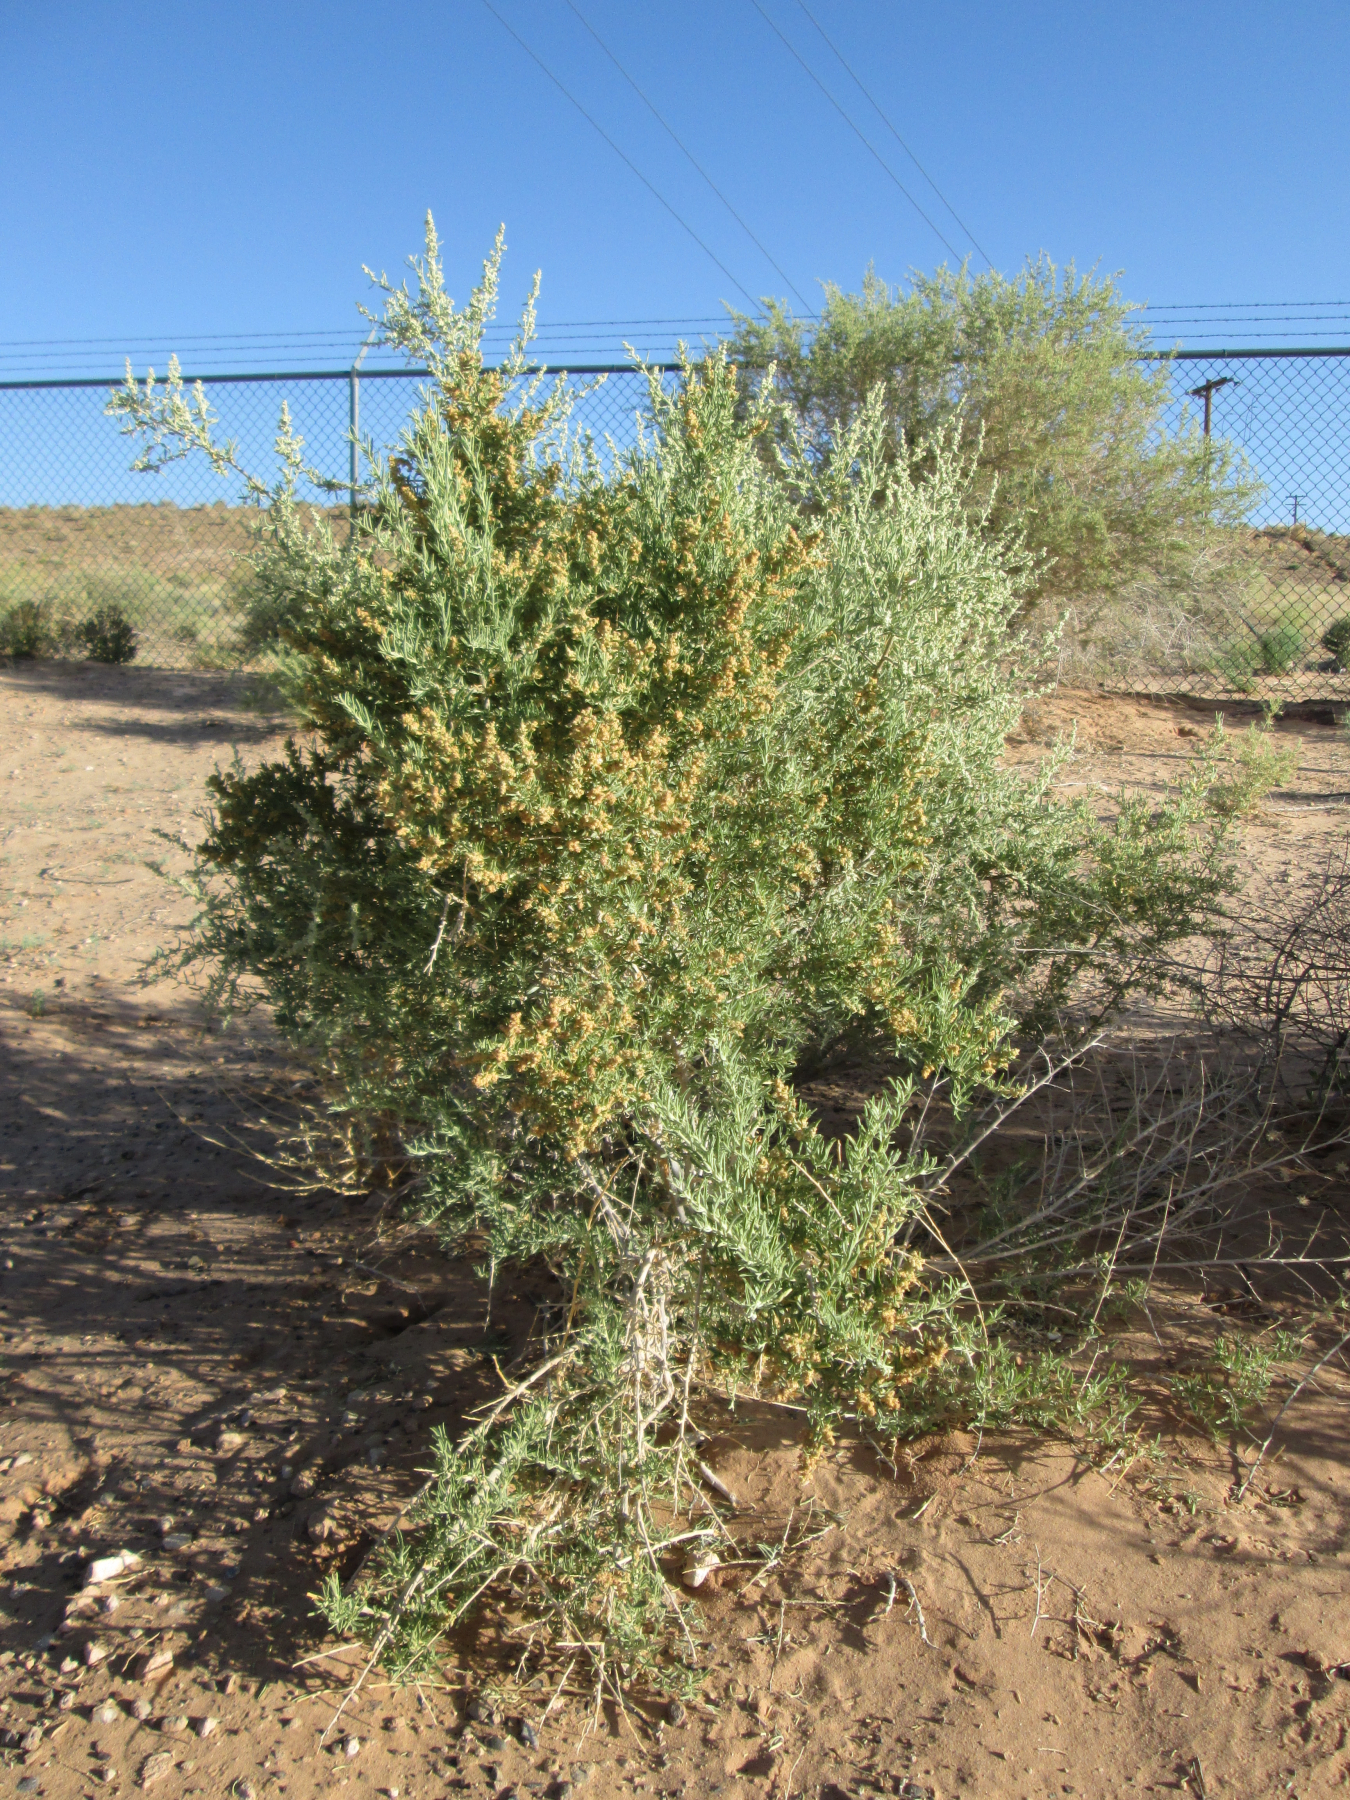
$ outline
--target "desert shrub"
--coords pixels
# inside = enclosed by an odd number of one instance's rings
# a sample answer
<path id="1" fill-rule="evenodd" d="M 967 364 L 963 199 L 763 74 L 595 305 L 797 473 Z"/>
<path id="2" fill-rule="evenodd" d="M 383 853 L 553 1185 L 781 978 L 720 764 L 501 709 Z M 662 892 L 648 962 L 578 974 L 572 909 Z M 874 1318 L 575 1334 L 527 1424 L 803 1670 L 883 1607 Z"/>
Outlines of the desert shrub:
<path id="1" fill-rule="evenodd" d="M 64 645 L 64 634 L 60 618 L 49 599 L 41 597 L 36 599 L 15 601 L 0 614 L 0 653 L 16 660 L 30 660 L 58 654 Z"/>
<path id="2" fill-rule="evenodd" d="M 1350 1082 L 1350 857 L 1344 843 L 1330 854 L 1324 865 L 1293 886 L 1271 882 L 1245 895 L 1239 918 L 1208 949 L 1195 986 L 1213 1025 L 1255 1048 L 1266 1079 L 1304 1095 L 1344 1095 Z"/>
<path id="3" fill-rule="evenodd" d="M 1139 577 L 1114 594 L 1064 605 L 1054 648 L 1055 669 L 1060 682 L 1104 681 L 1114 686 L 1139 687 L 1189 674 L 1221 673 L 1242 691 L 1250 687 L 1256 664 L 1254 639 L 1242 621 L 1253 613 L 1253 563 L 1232 557 L 1229 545 L 1210 543 L 1195 554 L 1188 577 L 1181 583 Z"/>
<path id="4" fill-rule="evenodd" d="M 1289 780 L 1298 764 L 1298 745 L 1280 745 L 1273 730 L 1274 718 L 1270 715 L 1261 724 L 1252 726 L 1237 740 L 1235 753 L 1228 759 L 1231 772 L 1215 782 L 1209 793 L 1209 804 L 1214 811 L 1233 818 L 1246 818 L 1254 814 L 1269 793 Z M 1213 740 L 1214 749 L 1221 752 L 1227 738 L 1220 724 Z"/>
<path id="5" fill-rule="evenodd" d="M 1263 667 L 1260 649 L 1255 637 L 1249 633 L 1231 639 L 1219 649 L 1213 660 L 1213 670 L 1223 681 L 1239 692 L 1249 692 L 1253 686 L 1255 676 Z"/>
<path id="6" fill-rule="evenodd" d="M 665 1559 L 719 1530 L 691 1507 L 693 1416 L 702 1393 L 750 1387 L 794 1409 L 817 1448 L 846 1420 L 884 1440 L 990 1400 L 1000 1378 L 958 1275 L 929 1265 L 944 1238 L 930 1201 L 942 1176 L 915 1120 L 1009 1088 L 1015 1032 L 1036 1033 L 1073 998 L 1088 1020 L 1166 978 L 1168 947 L 1203 924 L 1230 880 L 1225 822 L 1208 806 L 1212 758 L 1165 802 L 1123 795 L 1108 820 L 1055 797 L 1050 765 L 1029 777 L 1001 761 L 1025 683 L 1008 638 L 1029 566 L 1021 549 L 971 524 L 968 464 L 950 433 L 928 443 L 923 481 L 900 462 L 880 393 L 821 456 L 792 448 L 791 483 L 772 476 L 759 453 L 773 395 L 749 405 L 726 359 L 689 367 L 674 398 L 653 379 L 645 437 L 609 471 L 568 434 L 564 393 L 483 367 L 480 340 L 496 294 L 497 255 L 464 312 L 448 302 L 431 229 L 415 295 L 388 289 L 385 338 L 432 372 L 425 402 L 374 475 L 354 533 L 341 539 L 294 502 L 303 451 L 282 418 L 283 476 L 265 498 L 253 568 L 259 598 L 285 620 L 280 681 L 309 736 L 257 771 L 223 773 L 197 867 L 198 922 L 181 966 L 204 966 L 217 1001 L 264 1000 L 327 1074 L 333 1109 L 400 1136 L 421 1211 L 452 1243 L 479 1245 L 487 1271 L 531 1261 L 557 1283 L 528 1372 L 463 1440 L 442 1437 L 413 1533 L 393 1541 L 354 1594 L 329 1584 L 324 1605 L 335 1626 L 369 1630 L 395 1669 L 413 1669 L 447 1627 L 485 1602 L 536 1623 L 535 1648 L 586 1645 L 601 1680 L 650 1667 L 680 1640 Z M 866 1044 L 893 1074 L 845 1139 L 828 1139 L 796 1089 L 800 1072 L 847 1044 Z M 195 445 L 229 468 L 202 397 L 129 382 L 114 408 L 157 452 Z"/>
<path id="7" fill-rule="evenodd" d="M 114 604 L 104 604 L 78 626 L 78 636 L 92 659 L 109 664 L 125 664 L 134 660 L 137 649 L 137 634 L 130 620 L 122 609 Z"/>
<path id="8" fill-rule="evenodd" d="M 1286 621 L 1267 628 L 1260 633 L 1256 642 L 1259 669 L 1266 674 L 1278 675 L 1287 673 L 1301 661 L 1306 647 L 1303 632 L 1296 624 Z"/>
<path id="9" fill-rule="evenodd" d="M 730 351 L 754 387 L 772 368 L 782 440 L 802 432 L 813 455 L 826 458 L 879 386 L 889 427 L 888 453 L 921 475 L 929 465 L 925 451 L 953 428 L 975 467 L 965 504 L 996 533 L 1017 526 L 1036 558 L 1030 596 L 1082 604 L 1118 593 L 1142 577 L 1177 588 L 1189 584 L 1197 550 L 1218 545 L 1242 522 L 1258 490 L 1229 445 L 1202 436 L 1192 421 L 1177 431 L 1162 429 L 1170 388 L 1167 364 L 1140 362 L 1150 343 L 1112 280 L 1062 271 L 1042 256 L 1013 278 L 946 269 L 912 277 L 908 292 L 892 288 L 869 272 L 859 294 L 828 286 L 820 320 L 808 326 L 781 303 L 770 302 L 763 320 L 738 316 Z"/>
<path id="10" fill-rule="evenodd" d="M 1288 674 L 1302 660 L 1306 646 L 1304 636 L 1297 624 L 1283 622 L 1259 631 L 1249 627 L 1241 635 L 1228 640 L 1213 658 L 1212 670 L 1239 692 L 1251 691 L 1256 676 Z"/>
<path id="11" fill-rule="evenodd" d="M 1350 662 L 1350 616 L 1342 616 L 1334 621 L 1323 633 L 1320 640 L 1322 646 L 1343 666 Z"/>

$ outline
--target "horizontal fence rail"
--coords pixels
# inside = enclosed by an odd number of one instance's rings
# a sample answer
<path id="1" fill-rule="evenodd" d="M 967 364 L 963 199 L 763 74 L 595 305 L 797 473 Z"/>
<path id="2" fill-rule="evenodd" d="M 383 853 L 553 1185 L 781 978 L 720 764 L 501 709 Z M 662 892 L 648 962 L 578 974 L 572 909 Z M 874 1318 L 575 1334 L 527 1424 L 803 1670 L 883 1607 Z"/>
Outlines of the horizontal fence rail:
<path id="1" fill-rule="evenodd" d="M 1167 364 L 1166 431 L 1206 429 L 1240 454 L 1259 487 L 1243 529 L 1219 535 L 1197 560 L 1193 583 L 1154 591 L 1145 583 L 1120 600 L 1070 607 L 1061 641 L 1061 675 L 1131 689 L 1350 702 L 1350 347 L 1333 349 L 1180 351 L 1147 359 Z M 166 667 L 234 668 L 267 661 L 243 560 L 255 509 L 243 505 L 237 477 L 217 477 L 200 456 L 176 462 L 153 476 L 131 471 L 134 445 L 103 412 L 113 381 L 0 382 L 0 651 L 12 655 L 85 655 Z M 206 386 L 220 436 L 235 439 L 241 464 L 265 478 L 275 466 L 274 443 L 283 400 L 311 465 L 335 487 L 301 486 L 301 498 L 343 522 L 362 471 L 355 463 L 354 436 L 388 452 L 426 391 L 429 371 L 379 368 L 188 376 Z M 632 445 L 649 408 L 647 377 L 633 365 L 587 364 L 545 370 L 574 390 L 574 426 L 591 434 L 603 459 Z M 667 388 L 680 379 L 677 366 L 656 365 Z"/>
<path id="2" fill-rule="evenodd" d="M 0 651 L 22 655 L 90 654 L 112 661 L 131 651 L 143 666 L 232 668 L 265 660 L 244 553 L 258 512 L 243 501 L 238 476 L 217 476 L 200 454 L 174 462 L 153 475 L 131 470 L 137 446 L 103 410 L 116 382 L 89 381 L 0 383 Z M 183 376 L 207 388 L 218 439 L 234 439 L 240 465 L 266 480 L 276 468 L 275 440 L 283 401 L 309 467 L 338 486 L 336 492 L 301 481 L 297 495 L 344 526 L 362 474 L 352 437 L 389 452 L 426 392 L 430 371 L 406 368 Z M 572 429 L 590 433 L 603 459 L 630 446 L 650 405 L 647 376 L 631 364 L 572 366 L 542 371 L 573 389 Z M 669 385 L 678 370 L 654 364 L 654 372 Z"/>

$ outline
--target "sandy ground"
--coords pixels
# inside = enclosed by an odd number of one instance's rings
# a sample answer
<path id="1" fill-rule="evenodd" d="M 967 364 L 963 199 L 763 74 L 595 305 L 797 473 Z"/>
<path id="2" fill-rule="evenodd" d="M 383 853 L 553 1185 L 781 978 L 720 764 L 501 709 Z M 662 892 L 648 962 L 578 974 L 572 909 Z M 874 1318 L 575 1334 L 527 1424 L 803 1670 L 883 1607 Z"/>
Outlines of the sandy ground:
<path id="1" fill-rule="evenodd" d="M 323 1635 L 308 1600 L 326 1569 L 350 1570 L 420 1482 L 430 1432 L 499 1390 L 491 1353 L 528 1327 L 533 1297 L 525 1286 L 499 1294 L 488 1331 L 481 1286 L 393 1216 L 384 1193 L 278 1192 L 249 1150 L 270 1138 L 259 1113 L 305 1081 L 261 1019 L 212 1028 L 180 984 L 137 975 L 191 909 L 145 862 L 182 856 L 153 834 L 194 836 L 204 776 L 235 747 L 250 762 L 277 746 L 280 722 L 247 706 L 245 684 L 220 676 L 46 666 L 0 672 L 0 1161 L 3 1388 L 0 1392 L 0 1779 L 6 1792 L 59 1796 L 150 1788 L 163 1795 L 459 1794 L 762 1796 L 1320 1795 L 1350 1788 L 1350 1468 L 1344 1447 L 1350 1377 L 1334 1364 L 1299 1403 L 1243 1506 L 1231 1505 L 1232 1460 L 1172 1427 L 1148 1481 L 1094 1470 L 1063 1447 L 1014 1436 L 919 1443 L 894 1475 L 851 1446 L 803 1477 L 797 1445 L 768 1408 L 723 1415 L 704 1452 L 737 1496 L 740 1540 L 775 1544 L 790 1520 L 814 1540 L 786 1564 L 734 1560 L 700 1591 L 709 1666 L 703 1697 L 676 1722 L 652 1704 L 594 1716 L 584 1695 L 523 1687 L 495 1718 L 469 1716 L 479 1674 L 462 1656 L 422 1689 L 393 1689 L 376 1673 L 330 1729 L 360 1657 Z M 1018 757 L 1076 718 L 1081 752 L 1063 780 L 1086 791 L 1162 783 L 1191 752 L 1207 718 L 1196 708 L 1060 694 L 1031 715 Z M 1261 877 L 1293 880 L 1343 842 L 1350 809 L 1350 741 L 1328 721 L 1298 720 L 1279 729 L 1302 740 L 1301 771 L 1248 828 L 1246 856 Z M 1180 1293 L 1156 1312 L 1159 1367 L 1175 1365 L 1195 1336 L 1199 1297 Z M 89 1563 L 127 1550 L 137 1562 L 88 1586 Z M 1316 1204 L 1344 1218 L 1345 1179 L 1328 1174 Z"/>

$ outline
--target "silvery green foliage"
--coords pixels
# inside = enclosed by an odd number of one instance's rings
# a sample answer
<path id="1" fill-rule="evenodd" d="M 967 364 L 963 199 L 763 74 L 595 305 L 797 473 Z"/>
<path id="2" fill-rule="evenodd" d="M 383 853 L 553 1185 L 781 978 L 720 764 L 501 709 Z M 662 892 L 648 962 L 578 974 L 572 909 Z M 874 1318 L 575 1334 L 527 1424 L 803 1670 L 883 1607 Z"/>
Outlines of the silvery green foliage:
<path id="1" fill-rule="evenodd" d="M 505 376 L 482 368 L 481 338 L 497 294 L 500 239 L 466 310 L 450 304 L 431 228 L 413 294 L 384 282 L 386 337 L 434 374 L 392 457 L 372 461 L 366 504 L 346 542 L 293 503 L 301 448 L 283 432 L 281 479 L 266 493 L 254 573 L 289 645 L 282 680 L 310 735 L 262 769 L 222 774 L 198 867 L 199 916 L 183 965 L 204 967 L 216 997 L 259 998 L 328 1075 L 332 1107 L 383 1141 L 446 1242 L 480 1245 L 486 1271 L 531 1261 L 556 1281 L 557 1306 L 539 1318 L 539 1359 L 469 1439 L 442 1443 L 412 1539 L 395 1541 L 362 1590 L 366 1623 L 398 1667 L 415 1667 L 447 1625 L 490 1594 L 537 1619 L 541 1646 L 585 1645 L 602 1677 L 655 1665 L 681 1634 L 658 1558 L 691 1501 L 690 1395 L 749 1385 L 794 1409 L 817 1446 L 844 1424 L 887 1438 L 979 1400 L 982 1352 L 949 1274 L 925 1271 L 943 1236 L 933 1205 L 943 1174 L 916 1121 L 1007 1087 L 1013 1039 L 1089 986 L 1096 1013 L 1163 977 L 1167 947 L 1202 924 L 1226 878 L 1224 827 L 1206 811 L 1207 773 L 1163 807 L 1125 799 L 1109 823 L 1056 798 L 1050 765 L 1029 775 L 1002 762 L 1025 682 L 1010 634 L 1029 564 L 969 503 L 970 466 L 948 433 L 927 446 L 924 481 L 899 464 L 882 396 L 869 397 L 825 458 L 784 435 L 776 474 L 761 453 L 773 392 L 748 405 L 725 359 L 688 367 L 678 395 L 652 382 L 648 430 L 609 470 L 567 436 L 564 400 L 525 383 L 525 333 Z M 829 1138 L 800 1096 L 801 1071 L 842 1048 L 872 1056 L 889 1076 L 850 1134 Z M 127 392 L 123 412 L 157 446 L 208 448 L 210 421 L 179 398 Z M 330 1591 L 330 1618 L 350 1627 L 353 1598 Z"/>
<path id="2" fill-rule="evenodd" d="M 944 433 L 955 433 L 972 466 L 964 503 L 998 532 L 1016 529 L 1036 556 L 1028 595 L 1083 609 L 1144 579 L 1171 589 L 1193 586 L 1199 553 L 1214 554 L 1246 519 L 1261 490 L 1236 448 L 1217 437 L 1206 438 L 1189 412 L 1172 421 L 1170 375 L 1166 362 L 1147 359 L 1151 338 L 1111 278 L 1057 267 L 1042 255 L 1011 276 L 943 267 L 894 289 L 869 270 L 856 294 L 829 285 L 819 320 L 799 321 L 784 303 L 770 302 L 763 317 L 736 316 L 731 351 L 752 386 L 771 378 L 780 403 L 779 433 L 802 438 L 813 458 L 829 458 L 836 441 L 879 395 L 889 424 L 889 454 L 923 480 L 930 470 L 929 447 Z"/>

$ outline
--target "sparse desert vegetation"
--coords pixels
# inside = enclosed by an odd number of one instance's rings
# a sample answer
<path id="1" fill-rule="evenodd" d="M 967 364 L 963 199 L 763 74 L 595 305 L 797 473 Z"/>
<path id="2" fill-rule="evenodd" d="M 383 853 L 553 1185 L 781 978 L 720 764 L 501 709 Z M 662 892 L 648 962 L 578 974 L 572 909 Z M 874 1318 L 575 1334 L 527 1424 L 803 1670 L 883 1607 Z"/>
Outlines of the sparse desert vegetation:
<path id="1" fill-rule="evenodd" d="M 1350 748 L 1328 720 L 1303 745 L 1272 706 L 1243 730 L 1201 712 L 1055 688 L 1040 559 L 1013 522 L 992 526 L 959 418 L 902 443 L 883 386 L 813 440 L 724 356 L 689 364 L 676 394 L 652 384 L 647 438 L 603 466 L 569 435 L 565 394 L 482 366 L 498 256 L 465 310 L 449 303 L 431 229 L 415 292 L 387 289 L 386 333 L 435 377 L 397 452 L 374 470 L 354 523 L 298 506 L 292 440 L 242 566 L 229 508 L 209 517 L 221 630 L 285 643 L 257 714 L 223 678 L 142 669 L 128 656 L 143 625 L 85 579 L 67 626 L 98 668 L 17 652 L 4 678 L 42 761 L 12 772 L 28 808 L 10 834 L 27 891 L 8 915 L 8 1028 L 37 1085 L 8 1173 L 41 1181 L 19 1223 L 27 1404 L 58 1414 L 56 1322 L 81 1320 L 84 1288 L 47 1261 L 55 1231 L 84 1272 L 121 1254 L 147 1308 L 98 1344 L 173 1426 L 173 1455 L 130 1417 L 115 1471 L 75 1439 L 109 1396 L 87 1367 L 94 1331 L 60 1347 L 75 1427 L 13 1519 L 12 1556 L 66 1714 L 95 1700 L 123 1755 L 140 1725 L 171 1740 L 179 1716 L 122 1686 L 151 1679 L 240 1698 L 239 1660 L 273 1667 L 284 1640 L 286 1705 L 315 1698 L 308 1765 L 239 1700 L 265 1769 L 320 1786 L 330 1755 L 461 1787 L 631 1787 L 623 1733 L 669 1793 L 756 1781 L 825 1794 L 839 1766 L 910 1792 L 973 1791 L 975 1761 L 1066 1754 L 1035 1721 L 1070 1702 L 1107 1767 L 1160 1778 L 1176 1746 L 1156 1733 L 1155 1666 L 1188 1694 L 1186 1749 L 1206 1780 L 1275 1782 L 1340 1752 L 1346 1654 L 1320 1608 L 1342 1589 L 1347 1508 L 1337 1424 L 1347 1333 L 1346 875 L 1340 823 Z M 104 1107 L 140 1182 L 133 1211 L 83 1128 L 93 1100 L 70 1044 L 157 1027 L 94 1001 L 99 943 L 133 927 L 161 1008 L 180 1009 L 154 1070 L 183 1136 L 284 1191 L 264 1216 L 215 1191 L 208 1225 L 155 1145 L 152 1102 Z M 1248 687 L 1290 677 L 1312 628 L 1259 609 L 1262 557 L 1333 588 L 1340 544 L 1267 533 L 1243 574 Z M 231 462 L 176 384 L 123 391 L 116 410 L 150 439 Z M 116 1532 L 131 1554 L 59 1608 L 55 1540 Z M 152 770 L 164 791 L 158 860 L 173 916 L 114 894 L 150 880 L 133 845 Z M 71 541 L 117 530 L 134 566 L 162 569 L 181 516 L 112 516 Z M 1232 1713 L 1226 1674 L 1244 1657 L 1301 1672 Z M 45 797 L 59 789 L 98 863 L 46 844 Z M 1177 605 L 1173 571 L 1139 565 L 1098 603 L 1127 615 L 1143 581 Z M 204 781 L 212 810 L 179 818 L 202 791 L 201 731 L 242 745 Z M 435 1744 L 370 1747 L 406 1703 Z M 289 1256 L 310 1253 L 315 1312 L 288 1307 Z M 168 1558 L 183 1554 L 202 1582 L 176 1602 Z M 928 1731 L 894 1703 L 908 1683 L 933 1711 Z M 141 1781 L 177 1765 L 155 1747 Z"/>

